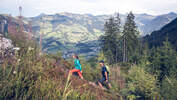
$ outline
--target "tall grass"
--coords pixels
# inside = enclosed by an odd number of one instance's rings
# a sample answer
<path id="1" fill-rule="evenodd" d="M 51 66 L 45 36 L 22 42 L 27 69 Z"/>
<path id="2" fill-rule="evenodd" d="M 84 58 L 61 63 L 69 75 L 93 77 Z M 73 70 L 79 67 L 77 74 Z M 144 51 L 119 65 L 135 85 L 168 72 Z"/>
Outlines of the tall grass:
<path id="1" fill-rule="evenodd" d="M 4 62 L 0 66 L 0 100 L 115 100 L 108 97 L 114 96 L 109 93 L 105 93 L 97 88 L 93 87 L 95 86 L 88 85 L 88 81 L 84 80 L 80 80 L 77 78 L 70 75 L 68 75 L 68 70 L 72 67 L 70 63 L 62 58 L 60 54 L 52 55 L 43 53 L 43 55 L 39 55 L 40 51 L 36 44 L 31 41 L 28 42 L 23 39 L 19 38 L 21 37 L 12 36 L 11 39 L 16 42 L 14 42 L 15 46 L 19 46 L 20 47 L 20 51 L 16 51 L 14 56 L 12 57 L 14 58 L 4 58 Z M 90 66 L 84 65 L 84 78 L 93 81 L 99 77 L 97 68 L 93 73 L 92 69 L 88 67 Z"/>
<path id="2" fill-rule="evenodd" d="M 69 90 L 71 83 L 72 82 L 69 82 L 71 75 L 72 74 L 69 74 L 67 80 L 64 90 L 62 98 L 64 100 L 66 100 L 67 96 L 71 93 L 70 92 L 74 91 L 71 89 Z M 67 92 L 67 90 L 68 90 L 68 91 Z"/>
<path id="3" fill-rule="evenodd" d="M 81 93 L 79 89 L 80 88 L 73 88 L 72 83 L 71 85 L 70 79 L 71 75 L 68 75 L 67 79 L 65 79 L 65 77 L 68 73 L 64 71 L 64 72 L 61 71 L 62 67 L 55 64 L 58 59 L 52 56 L 43 54 L 45 55 L 38 57 L 36 56 L 36 51 L 30 50 L 23 50 L 23 54 L 20 54 L 20 52 L 16 53 L 14 59 L 10 58 L 7 58 L 4 63 L 0 66 L 0 100 L 12 100 L 10 99 L 17 100 L 66 100 L 70 100 L 74 99 L 81 100 L 90 100 L 95 98 L 95 95 L 88 90 L 85 90 L 85 91 Z M 62 61 L 60 65 L 68 66 L 67 62 L 63 60 L 60 61 Z M 58 58 L 62 59 L 61 57 Z M 78 87 L 80 87 L 79 84 Z"/>

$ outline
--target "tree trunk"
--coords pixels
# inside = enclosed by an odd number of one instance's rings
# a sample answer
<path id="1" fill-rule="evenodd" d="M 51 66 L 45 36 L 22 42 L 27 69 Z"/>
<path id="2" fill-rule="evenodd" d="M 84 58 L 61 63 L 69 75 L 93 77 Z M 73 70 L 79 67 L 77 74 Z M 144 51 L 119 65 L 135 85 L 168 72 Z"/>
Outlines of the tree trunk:
<path id="1" fill-rule="evenodd" d="M 124 41 L 123 46 L 123 62 L 127 61 L 126 60 L 126 53 L 125 40 L 125 35 L 123 38 L 123 43 Z"/>
<path id="2" fill-rule="evenodd" d="M 128 50 L 126 45 L 125 53 L 126 51 L 125 58 L 125 62 L 128 62 Z"/>
<path id="3" fill-rule="evenodd" d="M 117 61 L 118 63 L 117 56 L 117 45 L 116 48 L 116 67 L 117 65 Z"/>

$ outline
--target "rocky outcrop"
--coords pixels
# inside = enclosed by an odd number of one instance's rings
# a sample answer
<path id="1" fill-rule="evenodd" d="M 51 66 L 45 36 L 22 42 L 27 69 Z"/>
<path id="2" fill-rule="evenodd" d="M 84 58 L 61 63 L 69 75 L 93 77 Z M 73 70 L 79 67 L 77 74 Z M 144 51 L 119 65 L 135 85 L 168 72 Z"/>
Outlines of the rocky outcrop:
<path id="1" fill-rule="evenodd" d="M 4 37 L 2 36 L 4 35 L 0 34 L 0 63 L 2 63 L 3 59 L 7 57 L 11 57 L 9 56 L 13 55 L 13 47 L 14 47 L 11 40 Z"/>

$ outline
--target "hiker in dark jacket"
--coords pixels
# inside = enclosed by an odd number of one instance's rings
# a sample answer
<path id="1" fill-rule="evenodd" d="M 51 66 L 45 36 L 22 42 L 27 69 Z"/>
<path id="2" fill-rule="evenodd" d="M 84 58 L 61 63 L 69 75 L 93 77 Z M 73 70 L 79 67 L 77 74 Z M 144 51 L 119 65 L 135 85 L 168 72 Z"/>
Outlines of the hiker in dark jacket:
<path id="1" fill-rule="evenodd" d="M 108 72 L 103 60 L 101 60 L 100 62 L 99 60 L 100 67 L 101 65 L 102 75 L 102 80 L 101 78 L 98 82 L 99 86 L 103 89 L 102 83 L 103 85 L 105 81 L 107 85 L 108 83 L 108 87 L 111 88 L 111 84 L 109 82 L 109 72 Z"/>

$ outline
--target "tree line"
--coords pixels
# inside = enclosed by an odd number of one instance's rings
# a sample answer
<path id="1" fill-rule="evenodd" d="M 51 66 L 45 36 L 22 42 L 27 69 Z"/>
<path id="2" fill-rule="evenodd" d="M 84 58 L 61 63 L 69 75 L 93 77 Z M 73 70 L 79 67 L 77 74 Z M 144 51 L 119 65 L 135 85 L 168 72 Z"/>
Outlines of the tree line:
<path id="1" fill-rule="evenodd" d="M 99 56 L 103 56 L 104 60 L 110 65 L 113 65 L 118 63 L 133 64 L 134 64 L 145 70 L 145 73 L 148 73 L 149 75 L 153 75 L 157 81 L 156 83 L 155 81 L 155 87 L 156 87 L 155 91 L 159 93 L 160 97 L 164 98 L 166 100 L 176 100 L 177 98 L 176 93 L 177 95 L 177 56 L 176 47 L 170 44 L 169 40 L 175 39 L 175 36 L 171 36 L 173 35 L 175 31 L 171 34 L 169 39 L 168 36 L 165 37 L 166 39 L 162 41 L 158 41 L 163 45 L 152 47 L 152 43 L 151 45 L 148 41 L 143 41 L 143 37 L 140 37 L 140 33 L 137 28 L 135 21 L 135 17 L 133 13 L 131 11 L 127 16 L 126 20 L 123 26 L 122 25 L 119 14 L 115 16 L 110 17 L 106 22 L 104 26 L 104 28 L 105 34 L 100 37 L 100 41 L 101 51 Z M 142 98 L 147 99 L 145 92 L 142 92 L 137 89 L 137 91 L 129 92 L 132 95 L 140 96 Z M 137 77 L 141 78 L 142 75 L 138 76 Z M 145 81 L 149 82 L 152 80 L 147 80 Z M 159 35 L 164 35 L 160 33 L 159 31 Z M 173 26 L 171 25 L 171 27 L 175 27 Z M 129 68 L 130 70 L 130 66 L 128 66 Z M 146 88 L 149 86 L 145 86 Z M 141 79 L 140 82 L 142 81 Z M 135 88 L 137 87 L 132 87 Z"/>
<path id="2" fill-rule="evenodd" d="M 131 62 L 136 63 L 137 61 L 138 56 L 140 52 L 140 43 L 139 36 L 140 38 L 140 33 L 137 28 L 135 21 L 134 22 L 135 17 L 131 11 L 127 16 L 126 21 L 123 27 L 121 25 L 121 20 L 119 14 L 116 14 L 116 16 L 112 17 L 109 18 L 106 22 L 104 26 L 104 28 L 105 34 L 100 37 L 100 41 L 101 49 L 102 53 L 105 55 L 106 59 L 109 64 L 113 64 L 119 62 Z"/>

